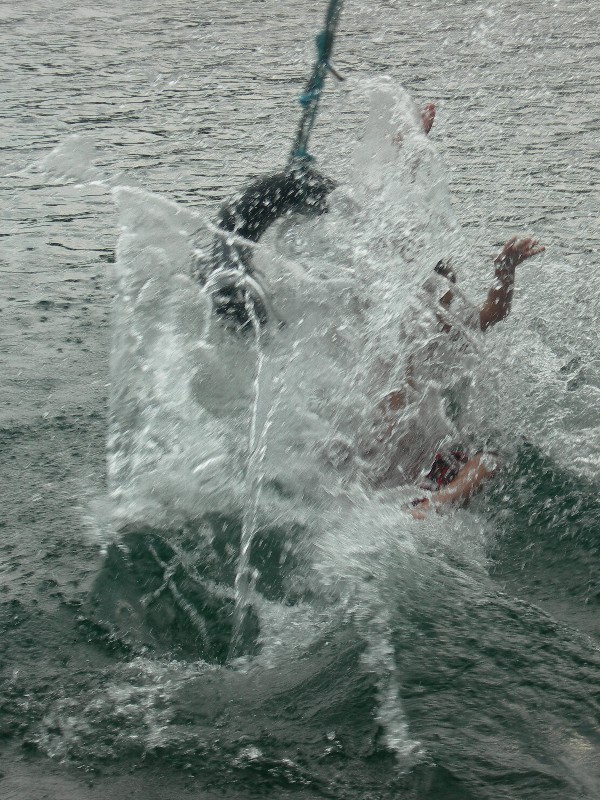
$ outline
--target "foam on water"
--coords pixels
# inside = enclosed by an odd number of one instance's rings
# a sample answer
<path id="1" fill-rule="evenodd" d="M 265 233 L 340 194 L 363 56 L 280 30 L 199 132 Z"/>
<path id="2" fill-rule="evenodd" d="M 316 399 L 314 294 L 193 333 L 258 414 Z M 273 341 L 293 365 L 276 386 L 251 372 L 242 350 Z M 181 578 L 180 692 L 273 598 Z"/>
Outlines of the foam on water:
<path id="1" fill-rule="evenodd" d="M 524 266 L 516 279 L 521 287 L 512 318 L 489 337 L 486 356 L 490 369 L 498 375 L 496 403 L 487 395 L 484 387 L 476 401 L 496 416 L 507 443 L 525 439 L 550 456 L 563 468 L 589 480 L 597 480 L 600 466 L 600 362 L 597 352 L 596 309 L 600 306 L 599 286 L 590 280 L 588 270 L 575 271 L 560 263 L 548 252 L 544 261 Z"/>
<path id="2" fill-rule="evenodd" d="M 406 511 L 412 490 L 399 488 L 375 495 L 365 482 L 373 457 L 369 455 L 373 407 L 386 392 L 403 386 L 407 355 L 417 343 L 428 351 L 428 298 L 444 291 L 443 283 L 432 279 L 432 266 L 458 249 L 461 242 L 438 157 L 420 129 L 418 115 L 406 93 L 385 80 L 367 86 L 371 110 L 347 178 L 331 196 L 329 213 L 315 220 L 285 219 L 254 251 L 255 265 L 284 327 L 271 327 L 256 341 L 230 334 L 212 315 L 208 295 L 189 277 L 193 263 L 209 254 L 214 230 L 200 215 L 141 190 L 122 187 L 115 190 L 121 228 L 115 271 L 117 293 L 114 318 L 109 474 L 117 524 L 149 521 L 167 526 L 211 512 L 231 512 L 245 520 L 236 589 L 238 605 L 252 601 L 260 611 L 262 601 L 254 592 L 247 556 L 255 529 L 271 525 L 302 525 L 313 547 L 313 579 L 322 594 L 321 607 L 333 601 L 352 621 L 364 643 L 363 668 L 375 676 L 379 709 L 377 717 L 385 732 L 385 742 L 406 765 L 421 757 L 420 747 L 410 736 L 398 695 L 399 684 L 390 632 L 397 610 L 399 589 L 388 590 L 400 583 L 406 593 L 421 568 L 417 550 L 428 537 L 445 541 L 443 521 L 415 524 Z M 413 407 L 405 422 L 413 441 L 436 430 L 440 441 L 458 433 L 441 406 L 439 393 L 427 389 L 420 399 L 420 420 Z M 261 635 L 265 653 L 273 653 L 273 641 L 281 642 L 275 615 L 262 604 Z M 444 360 L 470 349 L 467 330 L 456 348 L 438 356 L 438 375 L 431 364 L 433 386 L 445 368 Z M 412 449 L 404 433 L 417 473 L 431 453 Z M 294 637 L 287 643 L 290 654 L 297 648 Z M 455 304 L 470 302 L 461 294 Z"/>
<path id="3" fill-rule="evenodd" d="M 379 391 L 392 389 L 402 378 L 404 359 L 397 333 L 433 264 L 455 246 L 456 233 L 436 155 L 419 128 L 418 116 L 407 95 L 385 82 L 371 90 L 371 111 L 348 181 L 332 194 L 329 214 L 311 221 L 284 220 L 267 242 L 254 249 L 255 264 L 284 327 L 267 330 L 256 343 L 230 333 L 211 315 L 208 295 L 188 277 L 195 259 L 208 254 L 213 230 L 199 215 L 138 189 L 116 188 L 121 230 L 115 268 L 117 292 L 114 319 L 109 473 L 117 522 L 159 521 L 165 526 L 210 512 L 236 513 L 245 520 L 236 590 L 242 602 L 249 602 L 252 582 L 244 559 L 257 526 L 301 524 L 320 549 L 314 563 L 325 598 L 331 599 L 331 591 L 344 608 L 352 595 L 351 614 L 365 643 L 363 667 L 376 676 L 380 720 L 387 744 L 407 763 L 419 757 L 419 745 L 411 740 L 398 697 L 398 682 L 389 635 L 389 602 L 380 594 L 377 562 L 394 552 L 409 552 L 414 546 L 414 527 L 404 509 L 405 492 L 386 502 L 366 500 L 360 447 Z M 268 652 L 269 622 L 267 612 L 260 631 Z M 355 568 L 362 562 L 372 564 L 367 574 Z M 341 580 L 331 582 L 332 569 Z"/>
<path id="4" fill-rule="evenodd" d="M 191 276 L 196 265 L 210 257 L 216 229 L 201 215 L 136 187 L 115 187 L 121 229 L 115 267 L 111 413 L 108 466 L 115 527 L 150 523 L 167 531 L 210 513 L 227 513 L 242 520 L 242 549 L 235 588 L 239 611 L 250 602 L 260 616 L 260 650 L 252 669 L 266 669 L 286 661 L 349 619 L 363 644 L 362 669 L 373 676 L 384 741 L 406 767 L 424 756 L 411 736 L 399 698 L 400 681 L 391 633 L 448 559 L 485 574 L 485 525 L 473 514 L 458 513 L 417 523 L 406 510 L 415 489 L 393 486 L 376 492 L 369 483 L 389 454 L 384 445 L 374 454 L 369 443 L 380 435 L 372 412 L 383 395 L 404 387 L 408 356 L 418 354 L 415 376 L 425 388 L 406 411 L 402 437 L 391 444 L 413 458 L 406 479 L 414 481 L 431 454 L 428 443 L 507 441 L 517 433 L 585 471 L 596 457 L 598 420 L 589 399 L 599 390 L 593 353 L 585 352 L 585 381 L 577 325 L 566 324 L 563 337 L 543 336 L 545 322 L 535 309 L 544 293 L 526 290 L 527 325 L 492 332 L 485 343 L 463 323 L 476 306 L 469 293 L 476 272 L 452 211 L 443 167 L 433 146 L 422 133 L 416 108 L 401 89 L 382 79 L 359 87 L 371 108 L 347 173 L 330 198 L 328 213 L 316 219 L 282 219 L 253 250 L 254 266 L 281 325 L 271 324 L 258 338 L 234 336 L 214 316 L 208 294 Z M 303 552 L 310 565 L 296 580 L 310 587 L 310 599 L 288 606 L 259 596 L 248 558 L 255 531 L 272 526 L 303 530 Z M 456 334 L 440 344 L 430 332 L 437 324 L 431 306 L 446 288 L 431 270 L 441 258 L 454 260 L 460 287 L 448 317 Z M 548 426 L 548 408 L 566 408 L 565 427 Z M 465 401 L 448 414 L 448 397 Z M 513 359 L 511 382 L 501 379 Z M 577 452 L 564 448 L 565 441 L 580 443 Z M 225 669 L 246 669 L 244 659 Z"/>

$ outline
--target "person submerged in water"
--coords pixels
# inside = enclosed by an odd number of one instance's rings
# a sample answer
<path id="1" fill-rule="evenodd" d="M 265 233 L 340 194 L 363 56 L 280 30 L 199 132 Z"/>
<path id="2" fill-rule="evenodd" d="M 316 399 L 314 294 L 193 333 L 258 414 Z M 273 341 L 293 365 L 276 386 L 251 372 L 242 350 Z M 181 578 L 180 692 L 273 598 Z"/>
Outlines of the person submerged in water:
<path id="1" fill-rule="evenodd" d="M 422 467 L 439 447 L 440 442 L 448 441 L 448 429 L 441 431 L 439 415 L 435 426 L 424 401 L 432 381 L 432 374 L 458 369 L 452 353 L 444 356 L 439 335 L 408 357 L 402 382 L 404 388 L 389 391 L 376 406 L 376 434 L 367 434 L 358 450 L 369 475 L 369 483 L 376 488 L 404 485 L 418 485 Z M 224 205 L 220 213 L 219 228 L 256 242 L 279 216 L 295 211 L 320 214 L 326 210 L 328 196 L 336 184 L 315 173 L 293 170 L 253 182 L 242 194 Z M 216 267 L 205 283 L 210 290 L 216 312 L 237 331 L 253 330 L 257 323 L 263 325 L 269 317 L 268 304 L 260 292 L 252 290 L 255 274 L 246 249 L 235 242 L 218 236 Z M 438 452 L 423 484 L 431 494 L 417 499 L 414 514 L 421 514 L 430 507 L 453 503 L 462 505 L 497 469 L 497 460 L 488 454 L 478 453 L 472 456 Z M 516 265 L 545 249 L 534 239 L 512 237 L 495 259 L 495 282 L 478 314 L 477 320 L 469 319 L 470 326 L 485 331 L 506 317 L 511 308 Z M 456 275 L 450 263 L 442 260 L 434 267 L 437 275 L 451 284 L 435 297 L 437 333 L 447 340 L 460 339 L 460 326 L 453 327 L 456 316 L 448 313 L 456 293 Z M 435 103 L 427 103 L 420 112 L 420 123 L 425 136 L 431 132 L 436 116 Z M 399 132 L 392 138 L 395 144 L 402 147 L 403 135 Z M 415 413 L 410 421 L 405 413 L 409 406 Z M 254 308 L 254 314 L 249 314 L 248 307 Z M 413 428 L 406 432 L 408 422 Z"/>
<path id="2" fill-rule="evenodd" d="M 423 519 L 428 511 L 441 509 L 453 505 L 463 506 L 498 471 L 499 461 L 497 453 L 479 451 L 472 456 L 461 450 L 437 453 L 429 470 L 419 483 L 419 487 L 427 491 L 427 495 L 414 498 L 409 510 L 414 518 Z M 508 316 L 512 305 L 516 267 L 525 260 L 544 251 L 538 241 L 530 237 L 520 238 L 513 236 L 494 259 L 495 280 L 479 312 L 475 323 L 481 332 L 485 332 Z M 406 367 L 404 388 L 388 392 L 378 406 L 378 411 L 385 422 L 387 439 L 393 441 L 395 428 L 401 415 L 409 404 L 409 393 L 419 391 L 418 367 L 417 358 L 426 359 L 427 351 L 409 356 Z M 455 294 L 456 275 L 450 263 L 439 261 L 435 268 L 435 272 L 450 283 L 438 300 L 440 310 L 435 313 L 439 332 L 448 336 L 452 336 L 453 326 L 444 312 L 450 310 Z M 399 466 L 405 454 L 407 437 L 398 440 L 396 449 L 385 471 L 375 476 L 372 482 L 375 487 L 394 485 L 396 475 L 402 481 Z M 412 439 L 418 438 L 418 434 L 412 433 Z"/>

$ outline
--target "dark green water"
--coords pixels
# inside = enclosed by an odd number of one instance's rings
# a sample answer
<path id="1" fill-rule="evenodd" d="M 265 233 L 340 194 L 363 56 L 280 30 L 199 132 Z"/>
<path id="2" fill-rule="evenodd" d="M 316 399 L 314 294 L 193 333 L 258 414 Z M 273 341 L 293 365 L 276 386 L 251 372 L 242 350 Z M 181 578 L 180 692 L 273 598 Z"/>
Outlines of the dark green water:
<path id="1" fill-rule="evenodd" d="M 426 758 L 412 769 L 400 774 L 374 717 L 377 712 L 376 681 L 361 664 L 365 643 L 356 614 L 322 610 L 312 621 L 319 627 L 308 646 L 300 641 L 281 657 L 231 667 L 207 666 L 189 659 L 197 640 L 192 630 L 167 628 L 145 616 L 145 638 L 130 619 L 125 626 L 100 624 L 89 609 L 89 595 L 79 569 L 76 590 L 58 578 L 66 563 L 83 564 L 87 551 L 58 533 L 44 557 L 46 579 L 35 583 L 24 573 L 25 594 L 2 601 L 3 672 L 2 731 L 5 752 L 38 775 L 46 758 L 61 762 L 62 781 L 82 774 L 98 788 L 111 779 L 125 792 L 125 774 L 145 783 L 155 774 L 184 797 L 193 786 L 235 797 L 256 793 L 311 797 L 593 797 L 597 783 L 599 656 L 595 638 L 572 625 L 593 618 L 595 597 L 591 594 L 597 500 L 590 487 L 576 484 L 527 446 L 504 474 L 504 481 L 478 502 L 501 523 L 490 547 L 489 573 L 454 556 L 424 548 L 386 598 L 404 710 L 412 737 L 426 745 Z M 298 610 L 315 598 L 285 589 L 282 571 L 263 569 L 264 596 Z M 258 541 L 256 565 L 280 564 L 280 531 Z M 97 577 L 104 600 L 135 599 L 133 586 L 123 576 L 109 591 Z M 509 505 L 501 499 L 526 478 L 528 503 Z M 232 547 L 239 533 L 232 522 L 211 520 Z M 208 553 L 196 563 L 214 578 Z M 146 530 L 134 535 L 156 544 L 156 534 Z M 539 606 L 554 601 L 558 612 L 551 615 Z M 134 564 L 145 566 L 140 552 L 133 551 Z M 145 591 L 152 576 L 145 567 Z"/>

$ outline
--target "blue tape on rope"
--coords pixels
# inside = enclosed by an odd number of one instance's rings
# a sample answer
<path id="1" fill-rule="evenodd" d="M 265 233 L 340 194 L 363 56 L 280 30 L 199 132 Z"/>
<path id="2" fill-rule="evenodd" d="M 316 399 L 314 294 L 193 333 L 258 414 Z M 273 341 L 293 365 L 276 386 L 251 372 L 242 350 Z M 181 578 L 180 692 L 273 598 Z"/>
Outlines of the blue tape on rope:
<path id="1" fill-rule="evenodd" d="M 300 95 L 298 99 L 299 103 L 304 107 L 309 106 L 314 100 L 318 99 L 320 92 L 320 88 L 318 89 L 313 89 Z"/>
<path id="2" fill-rule="evenodd" d="M 325 27 L 316 35 L 315 40 L 317 51 L 317 59 L 314 65 L 312 74 L 303 92 L 298 98 L 299 104 L 304 108 L 290 156 L 290 162 L 301 160 L 315 160 L 307 151 L 307 147 L 316 118 L 321 95 L 325 82 L 325 78 L 329 65 L 329 59 L 333 47 L 339 15 L 344 0 L 329 0 L 325 21 Z"/>

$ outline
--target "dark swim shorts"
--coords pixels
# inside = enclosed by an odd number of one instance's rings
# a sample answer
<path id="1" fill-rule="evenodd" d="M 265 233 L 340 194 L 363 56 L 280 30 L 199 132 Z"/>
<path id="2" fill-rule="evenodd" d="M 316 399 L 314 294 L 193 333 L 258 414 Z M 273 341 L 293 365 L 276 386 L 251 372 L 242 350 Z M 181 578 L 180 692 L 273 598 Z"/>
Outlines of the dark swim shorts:
<path id="1" fill-rule="evenodd" d="M 456 477 L 462 465 L 466 463 L 469 457 L 465 451 L 459 450 L 454 450 L 447 452 L 440 452 L 436 453 L 431 467 L 420 484 L 420 488 L 435 491 L 448 484 Z"/>

